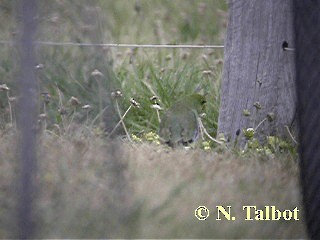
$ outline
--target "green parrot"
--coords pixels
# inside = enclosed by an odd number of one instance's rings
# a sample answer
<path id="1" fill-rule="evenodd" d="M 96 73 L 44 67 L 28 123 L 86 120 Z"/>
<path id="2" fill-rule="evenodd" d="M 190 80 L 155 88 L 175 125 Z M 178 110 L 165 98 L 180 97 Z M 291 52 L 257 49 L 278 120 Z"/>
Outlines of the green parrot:
<path id="1" fill-rule="evenodd" d="M 202 111 L 206 102 L 205 97 L 199 94 L 193 94 L 188 96 L 184 97 L 172 105 L 164 114 L 161 121 L 160 126 L 159 135 L 162 141 L 168 144 L 169 146 L 174 147 L 180 144 L 187 145 L 193 142 L 197 139 L 199 132 L 198 114 Z"/>

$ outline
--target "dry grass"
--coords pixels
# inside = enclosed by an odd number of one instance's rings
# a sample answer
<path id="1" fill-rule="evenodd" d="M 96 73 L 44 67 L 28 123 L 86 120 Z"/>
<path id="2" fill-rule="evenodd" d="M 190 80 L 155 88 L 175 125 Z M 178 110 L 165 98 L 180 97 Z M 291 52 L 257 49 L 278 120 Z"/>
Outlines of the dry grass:
<path id="1" fill-rule="evenodd" d="M 40 138 L 39 145 L 38 174 L 36 180 L 38 192 L 35 198 L 35 214 L 37 222 L 37 238 L 104 238 L 108 237 L 163 238 L 305 238 L 305 233 L 298 184 L 298 165 L 292 157 L 285 155 L 279 157 L 269 158 L 258 155 L 244 158 L 231 153 L 206 152 L 201 150 L 170 149 L 165 147 L 148 144 L 109 143 L 100 138 L 84 135 L 61 137 L 48 134 Z M 13 225 L 14 194 L 12 190 L 17 174 L 14 153 L 14 136 L 6 135 L 1 138 L 0 151 L 0 190 L 0 237 L 15 237 Z M 243 205 L 256 205 L 260 207 L 267 205 L 274 205 L 281 209 L 292 209 L 297 206 L 300 211 L 301 221 L 244 221 Z M 234 221 L 215 221 L 216 205 L 232 206 L 238 219 Z M 205 205 L 211 210 L 211 216 L 205 221 L 198 221 L 194 215 L 194 210 L 200 205 Z"/>

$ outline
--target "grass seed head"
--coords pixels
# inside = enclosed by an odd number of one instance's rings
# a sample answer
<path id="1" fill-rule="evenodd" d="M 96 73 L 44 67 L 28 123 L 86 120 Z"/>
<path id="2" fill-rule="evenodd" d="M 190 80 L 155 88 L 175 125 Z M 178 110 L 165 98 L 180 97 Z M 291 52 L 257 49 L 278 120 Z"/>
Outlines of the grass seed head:
<path id="1" fill-rule="evenodd" d="M 41 94 L 43 98 L 44 103 L 48 104 L 49 103 L 51 99 L 51 95 L 46 91 L 42 92 Z"/>
<path id="2" fill-rule="evenodd" d="M 212 71 L 210 70 L 205 70 L 201 72 L 203 73 L 202 74 L 206 76 L 212 75 Z"/>
<path id="3" fill-rule="evenodd" d="M 182 59 L 185 60 L 190 56 L 190 53 L 188 52 L 183 52 L 181 56 Z"/>
<path id="4" fill-rule="evenodd" d="M 200 113 L 199 116 L 201 118 L 205 118 L 207 114 L 205 113 Z"/>
<path id="5" fill-rule="evenodd" d="M 152 96 L 149 98 L 150 102 L 154 104 L 158 104 L 159 105 L 160 100 L 158 96 L 152 95 L 154 96 Z"/>
<path id="6" fill-rule="evenodd" d="M 131 98 L 130 101 L 131 104 L 135 107 L 140 108 L 140 103 L 138 103 L 135 99 Z"/>
<path id="7" fill-rule="evenodd" d="M 103 72 L 102 74 L 98 69 L 95 69 L 95 70 L 91 72 L 91 76 L 96 77 L 102 77 L 103 76 Z"/>
<path id="8" fill-rule="evenodd" d="M 67 114 L 67 110 L 62 106 L 58 108 L 58 111 L 60 115 L 64 115 Z"/>
<path id="9" fill-rule="evenodd" d="M 152 105 L 151 104 L 151 108 L 158 110 L 163 110 L 161 107 L 158 103 L 156 103 Z"/>
<path id="10" fill-rule="evenodd" d="M 70 105 L 76 107 L 80 105 L 81 105 L 81 103 L 79 99 L 73 96 L 68 100 L 70 101 L 68 101 Z"/>
<path id="11" fill-rule="evenodd" d="M 223 59 L 217 59 L 215 62 L 216 65 L 222 65 L 223 63 Z"/>
<path id="12" fill-rule="evenodd" d="M 11 89 L 5 84 L 1 84 L 0 87 L 0 91 L 8 91 Z"/>
<path id="13" fill-rule="evenodd" d="M 9 97 L 8 101 L 9 99 L 9 102 L 14 103 L 16 102 L 16 97 Z"/>
<path id="14" fill-rule="evenodd" d="M 60 131 L 60 127 L 59 124 L 53 124 L 54 129 Z"/>
<path id="15" fill-rule="evenodd" d="M 112 92 L 111 93 L 111 97 L 114 98 L 120 98 L 124 95 L 123 94 L 120 90 L 116 90 Z"/>
<path id="16" fill-rule="evenodd" d="M 36 64 L 35 69 L 39 70 L 44 68 L 44 64 L 41 64 L 41 63 L 37 65 Z"/>
<path id="17" fill-rule="evenodd" d="M 253 139 L 255 132 L 254 128 L 246 128 L 248 129 L 243 129 L 244 136 L 248 139 L 248 140 Z"/>
<path id="18" fill-rule="evenodd" d="M 272 122 L 274 120 L 275 116 L 273 112 L 269 112 L 267 115 L 267 118 L 269 122 Z"/>
<path id="19" fill-rule="evenodd" d="M 83 104 L 82 109 L 90 109 L 91 107 L 91 105 L 87 104 L 88 105 L 84 105 Z"/>
<path id="20" fill-rule="evenodd" d="M 47 115 L 43 113 L 41 114 L 39 114 L 38 118 L 40 118 L 38 119 L 42 121 L 45 120 L 47 117 Z"/>
<path id="21" fill-rule="evenodd" d="M 244 109 L 243 112 L 243 116 L 247 117 L 251 115 L 250 111 L 248 109 Z"/>
<path id="22" fill-rule="evenodd" d="M 172 58 L 172 57 L 169 53 L 165 58 L 166 61 L 170 61 Z"/>
<path id="23" fill-rule="evenodd" d="M 206 61 L 208 60 L 208 56 L 205 54 L 203 54 L 202 57 L 203 60 Z"/>
<path id="24" fill-rule="evenodd" d="M 252 105 L 258 110 L 260 110 L 262 107 L 262 105 L 258 102 L 256 102 Z"/>

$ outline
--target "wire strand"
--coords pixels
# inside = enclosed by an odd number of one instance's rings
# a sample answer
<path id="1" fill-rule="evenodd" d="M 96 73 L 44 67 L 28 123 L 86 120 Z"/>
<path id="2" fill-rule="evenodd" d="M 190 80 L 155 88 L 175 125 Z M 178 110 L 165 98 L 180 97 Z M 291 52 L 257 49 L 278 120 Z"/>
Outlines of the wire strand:
<path id="1" fill-rule="evenodd" d="M 130 48 L 196 48 L 200 49 L 213 48 L 223 49 L 225 47 L 222 45 L 202 45 L 180 44 L 128 44 L 106 43 L 84 43 L 64 42 L 42 41 L 35 41 L 35 44 L 41 45 L 54 46 L 69 46 L 90 47 L 115 47 L 119 48 L 123 47 Z M 9 41 L 1 40 L 0 44 L 7 44 L 14 45 L 17 44 L 13 41 Z"/>
<path id="2" fill-rule="evenodd" d="M 52 46 L 65 46 L 92 47 L 103 47 L 124 48 L 184 48 L 203 49 L 223 49 L 225 45 L 202 45 L 180 44 L 128 44 L 106 43 L 86 43 L 64 42 L 42 41 L 35 41 L 35 44 L 41 45 Z M 4 40 L 0 40 L 0 44 L 15 45 L 16 45 L 16 42 L 12 41 Z M 283 49 L 286 51 L 296 51 L 294 50 L 296 49 L 287 47 Z"/>

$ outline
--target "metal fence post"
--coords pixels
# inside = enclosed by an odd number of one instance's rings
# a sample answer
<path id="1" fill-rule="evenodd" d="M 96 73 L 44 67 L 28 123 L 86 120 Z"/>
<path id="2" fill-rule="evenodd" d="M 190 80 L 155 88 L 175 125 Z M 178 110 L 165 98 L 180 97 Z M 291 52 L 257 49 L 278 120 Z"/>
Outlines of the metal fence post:
<path id="1" fill-rule="evenodd" d="M 32 217 L 32 201 L 34 197 L 34 185 L 36 166 L 36 134 L 35 129 L 37 108 L 36 99 L 36 81 L 34 73 L 35 57 L 33 46 L 34 37 L 36 29 L 36 0 L 21 1 L 21 9 L 20 13 L 22 18 L 21 31 L 21 36 L 19 44 L 20 59 L 20 72 L 17 81 L 19 88 L 19 110 L 18 129 L 20 134 L 18 150 L 20 161 L 19 197 L 18 208 L 18 217 L 19 237 L 22 239 L 27 239 L 32 237 L 34 232 L 34 220 Z"/>

